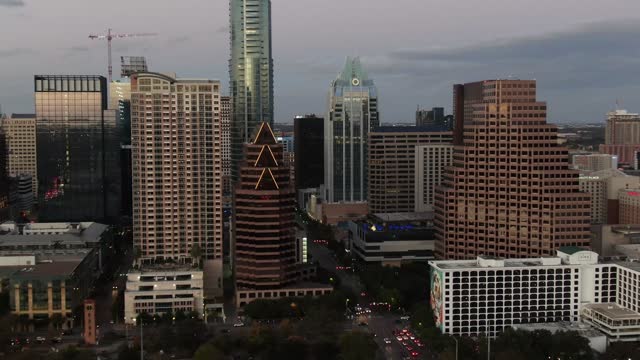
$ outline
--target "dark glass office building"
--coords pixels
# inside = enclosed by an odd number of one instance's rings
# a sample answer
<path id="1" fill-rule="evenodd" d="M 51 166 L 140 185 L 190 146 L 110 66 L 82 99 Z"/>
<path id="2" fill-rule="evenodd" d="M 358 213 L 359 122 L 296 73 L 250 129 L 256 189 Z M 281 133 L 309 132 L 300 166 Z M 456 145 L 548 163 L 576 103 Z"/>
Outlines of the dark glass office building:
<path id="1" fill-rule="evenodd" d="M 121 131 L 117 126 L 115 110 L 107 110 L 107 82 L 103 76 L 56 75 L 36 75 L 34 81 L 37 130 L 37 148 L 39 221 L 116 221 L 120 208 L 120 139 Z"/>
<path id="2" fill-rule="evenodd" d="M 307 115 L 294 118 L 294 152 L 295 184 L 296 190 L 310 188 L 318 188 L 323 184 L 324 178 L 324 119 L 313 115 Z"/>

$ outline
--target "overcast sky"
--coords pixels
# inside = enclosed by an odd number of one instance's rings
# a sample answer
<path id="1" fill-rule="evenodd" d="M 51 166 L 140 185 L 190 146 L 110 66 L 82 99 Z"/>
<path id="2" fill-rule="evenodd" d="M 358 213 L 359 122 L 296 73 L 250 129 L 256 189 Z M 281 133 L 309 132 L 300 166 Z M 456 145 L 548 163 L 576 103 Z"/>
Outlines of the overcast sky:
<path id="1" fill-rule="evenodd" d="M 516 77 L 538 79 L 539 99 L 549 102 L 549 122 L 601 122 L 606 112 L 614 108 L 616 99 L 630 111 L 640 112 L 640 1 L 636 0 L 324 0 L 272 0 L 273 55 L 276 122 L 288 122 L 296 114 L 325 112 L 329 84 L 342 67 L 346 56 L 361 56 L 363 64 L 379 89 L 382 122 L 413 122 L 416 105 L 451 107 L 452 84 L 494 78 Z M 144 55 L 153 71 L 174 72 L 183 77 L 218 78 L 228 90 L 228 0 L 0 0 L 0 103 L 4 112 L 33 112 L 33 74 L 106 74 L 106 42 L 87 39 L 89 33 L 103 33 L 109 27 L 120 33 L 155 32 L 157 37 L 114 40 L 114 62 L 118 64 L 120 55 Z M 115 66 L 113 74 L 119 74 L 119 66 Z"/>

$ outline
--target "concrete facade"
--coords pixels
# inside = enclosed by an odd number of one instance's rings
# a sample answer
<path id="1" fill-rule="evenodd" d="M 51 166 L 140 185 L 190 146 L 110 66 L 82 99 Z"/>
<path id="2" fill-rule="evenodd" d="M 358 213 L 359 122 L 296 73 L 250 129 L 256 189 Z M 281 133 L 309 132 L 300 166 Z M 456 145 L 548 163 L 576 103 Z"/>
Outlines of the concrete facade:
<path id="1" fill-rule="evenodd" d="M 414 202 L 415 206 L 414 211 L 418 212 L 433 211 L 435 189 L 442 184 L 446 167 L 452 165 L 454 148 L 452 144 L 431 144 L 429 145 L 419 145 L 415 147 L 415 198 Z"/>

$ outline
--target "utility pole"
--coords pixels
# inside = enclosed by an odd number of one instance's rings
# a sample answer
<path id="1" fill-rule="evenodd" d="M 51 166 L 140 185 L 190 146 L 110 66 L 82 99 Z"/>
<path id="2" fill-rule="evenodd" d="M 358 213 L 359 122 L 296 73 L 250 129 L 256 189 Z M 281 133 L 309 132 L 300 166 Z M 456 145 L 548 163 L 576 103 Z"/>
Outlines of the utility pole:
<path id="1" fill-rule="evenodd" d="M 142 318 L 141 316 L 140 323 L 140 360 L 144 360 L 144 356 L 143 339 L 143 323 Z"/>

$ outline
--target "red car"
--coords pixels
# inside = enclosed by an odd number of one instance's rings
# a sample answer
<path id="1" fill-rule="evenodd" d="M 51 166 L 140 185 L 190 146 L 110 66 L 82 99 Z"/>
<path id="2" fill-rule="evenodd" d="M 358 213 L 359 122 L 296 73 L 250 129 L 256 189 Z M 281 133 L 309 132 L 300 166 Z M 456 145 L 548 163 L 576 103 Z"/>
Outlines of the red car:
<path id="1" fill-rule="evenodd" d="M 421 354 L 420 353 L 416 351 L 412 351 L 414 352 L 411 352 L 411 356 L 413 357 L 417 357 Z"/>

